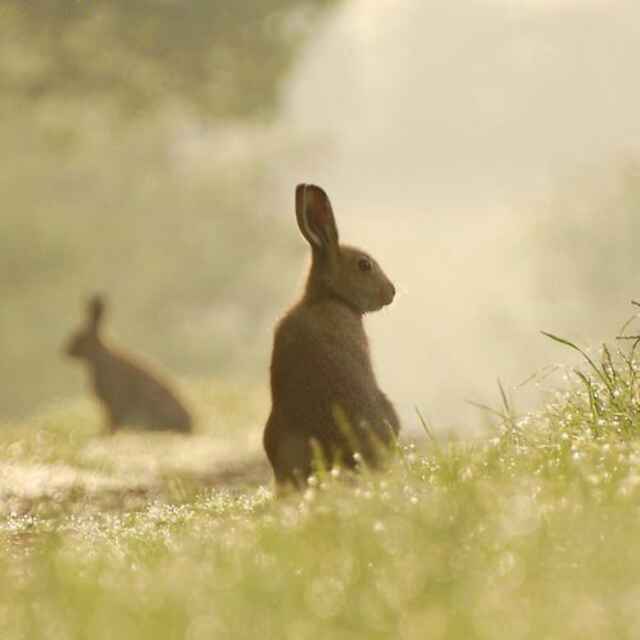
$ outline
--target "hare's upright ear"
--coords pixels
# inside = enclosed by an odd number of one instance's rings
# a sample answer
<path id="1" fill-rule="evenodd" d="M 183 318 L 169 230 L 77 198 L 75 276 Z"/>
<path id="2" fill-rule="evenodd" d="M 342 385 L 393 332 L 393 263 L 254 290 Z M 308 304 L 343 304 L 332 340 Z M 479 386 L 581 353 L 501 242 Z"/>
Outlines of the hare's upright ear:
<path id="1" fill-rule="evenodd" d="M 314 249 L 322 251 L 337 251 L 339 242 L 338 233 L 330 201 L 323 189 L 317 186 L 308 184 L 299 184 L 296 188 L 296 214 L 299 227 L 304 236 Z"/>
<path id="2" fill-rule="evenodd" d="M 88 329 L 94 333 L 97 333 L 103 317 L 105 308 L 105 302 L 103 296 L 96 294 L 88 301 Z"/>

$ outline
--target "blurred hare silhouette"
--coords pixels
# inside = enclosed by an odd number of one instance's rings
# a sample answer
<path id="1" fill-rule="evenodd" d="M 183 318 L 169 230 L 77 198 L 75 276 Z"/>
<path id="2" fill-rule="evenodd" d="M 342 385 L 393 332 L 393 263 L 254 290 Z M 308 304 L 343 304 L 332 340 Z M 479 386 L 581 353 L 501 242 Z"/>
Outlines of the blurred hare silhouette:
<path id="1" fill-rule="evenodd" d="M 357 464 L 354 454 L 358 453 L 370 467 L 379 467 L 401 428 L 393 405 L 379 388 L 373 370 L 363 320 L 364 313 L 378 310 L 394 301 L 395 288 L 374 259 L 361 250 L 339 244 L 338 233 L 330 201 L 322 188 L 301 183 L 295 193 L 297 221 L 301 232 L 312 248 L 312 260 L 305 291 L 301 300 L 285 315 L 276 328 L 271 365 L 272 409 L 265 428 L 263 441 L 278 487 L 302 487 L 311 473 L 316 450 L 329 465 L 339 464 L 351 468 Z"/>
<path id="2" fill-rule="evenodd" d="M 112 433 L 125 426 L 142 427 L 151 430 L 170 430 L 187 433 L 192 430 L 192 419 L 190 414 L 168 385 L 145 367 L 138 363 L 129 355 L 118 352 L 104 342 L 100 331 L 105 309 L 105 302 L 101 296 L 96 295 L 88 302 L 88 321 L 86 326 L 73 335 L 67 345 L 66 352 L 68 356 L 86 360 L 92 379 L 94 392 L 103 405 L 106 412 L 108 432 Z"/>

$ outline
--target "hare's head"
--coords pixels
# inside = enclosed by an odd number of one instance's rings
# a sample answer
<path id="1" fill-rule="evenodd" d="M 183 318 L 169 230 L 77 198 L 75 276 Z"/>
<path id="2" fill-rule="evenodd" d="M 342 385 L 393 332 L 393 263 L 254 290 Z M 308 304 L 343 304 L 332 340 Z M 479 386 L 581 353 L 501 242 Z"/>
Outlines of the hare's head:
<path id="1" fill-rule="evenodd" d="M 339 244 L 338 232 L 330 201 L 323 189 L 314 185 L 301 184 L 296 187 L 296 212 L 298 224 L 302 233 L 312 247 L 313 261 L 306 294 L 311 297 L 332 297 L 341 301 L 359 313 L 365 313 L 378 310 L 392 302 L 395 295 L 395 288 L 376 261 L 364 251 Z"/>
<path id="2" fill-rule="evenodd" d="M 72 357 L 79 358 L 88 358 L 95 352 L 100 343 L 99 332 L 101 321 L 104 314 L 105 303 L 102 297 L 98 295 L 94 295 L 89 301 L 87 307 L 88 316 L 86 326 L 72 335 L 66 346 L 66 354 Z"/>

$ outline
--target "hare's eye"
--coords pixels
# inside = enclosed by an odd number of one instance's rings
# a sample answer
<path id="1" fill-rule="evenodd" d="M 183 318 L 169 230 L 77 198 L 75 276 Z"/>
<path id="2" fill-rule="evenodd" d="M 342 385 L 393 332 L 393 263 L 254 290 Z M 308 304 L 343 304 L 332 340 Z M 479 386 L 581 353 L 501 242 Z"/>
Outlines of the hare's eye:
<path id="1" fill-rule="evenodd" d="M 362 272 L 366 272 L 371 271 L 372 267 L 371 261 L 369 259 L 365 258 L 360 258 L 358 262 L 358 267 Z"/>

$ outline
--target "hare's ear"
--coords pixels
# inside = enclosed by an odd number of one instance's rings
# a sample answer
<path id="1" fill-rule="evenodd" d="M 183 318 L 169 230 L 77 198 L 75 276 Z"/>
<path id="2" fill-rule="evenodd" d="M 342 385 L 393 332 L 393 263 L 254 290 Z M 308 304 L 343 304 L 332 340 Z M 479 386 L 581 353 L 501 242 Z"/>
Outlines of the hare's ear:
<path id="1" fill-rule="evenodd" d="M 104 314 L 105 306 L 104 298 L 100 295 L 96 294 L 88 301 L 88 327 L 92 332 L 97 333 Z"/>
<path id="2" fill-rule="evenodd" d="M 308 184 L 299 184 L 296 188 L 296 214 L 299 227 L 304 236 L 314 249 L 336 251 L 338 247 L 339 237 L 330 201 L 324 190 L 317 186 Z"/>

